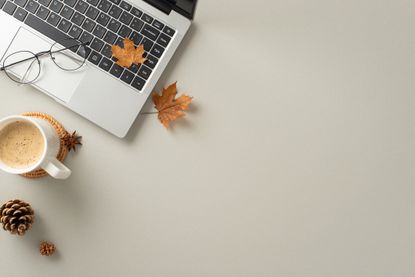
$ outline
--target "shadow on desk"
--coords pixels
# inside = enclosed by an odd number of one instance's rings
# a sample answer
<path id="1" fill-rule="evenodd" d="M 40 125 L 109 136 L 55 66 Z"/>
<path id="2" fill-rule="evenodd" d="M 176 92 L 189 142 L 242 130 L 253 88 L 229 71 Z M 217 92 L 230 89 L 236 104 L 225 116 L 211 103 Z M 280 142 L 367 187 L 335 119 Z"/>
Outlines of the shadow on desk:
<path id="1" fill-rule="evenodd" d="M 192 40 L 194 40 L 197 33 L 198 28 L 197 24 L 193 23 L 190 28 L 188 32 L 181 43 L 176 52 L 163 73 L 158 82 L 156 86 L 156 90 L 160 90 L 164 86 L 168 85 L 167 82 L 170 78 L 178 64 L 187 51 L 190 45 Z M 139 115 L 136 120 L 125 139 L 129 143 L 133 142 L 138 134 L 140 130 L 144 120 L 147 120 L 149 116 L 157 116 L 150 113 L 150 115 Z M 154 111 L 153 106 L 154 106 L 151 100 L 151 97 L 149 97 L 145 106 L 144 106 L 142 111 L 145 112 Z M 190 125 L 186 120 L 182 120 L 179 124 L 185 127 L 189 127 Z M 191 108 L 189 112 L 195 112 L 196 108 Z"/>
<path id="2" fill-rule="evenodd" d="M 28 247 L 28 251 L 33 252 L 31 251 L 35 251 L 38 252 L 33 254 L 41 255 L 39 247 L 41 242 L 46 241 L 44 240 L 50 236 L 50 234 L 46 227 L 46 225 L 41 215 L 35 214 L 35 221 L 32 227 L 24 236 L 22 240 L 24 244 Z M 57 247 L 54 253 L 54 254 L 47 258 L 52 261 L 56 261 L 61 259 L 61 256 L 58 248 Z"/>

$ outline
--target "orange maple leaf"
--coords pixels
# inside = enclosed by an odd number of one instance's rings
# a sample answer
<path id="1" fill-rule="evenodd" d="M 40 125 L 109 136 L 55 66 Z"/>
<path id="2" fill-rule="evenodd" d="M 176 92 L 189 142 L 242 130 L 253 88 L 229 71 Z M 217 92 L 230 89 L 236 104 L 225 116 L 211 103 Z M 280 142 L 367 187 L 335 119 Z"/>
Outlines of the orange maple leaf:
<path id="1" fill-rule="evenodd" d="M 182 117 L 185 115 L 184 110 L 187 110 L 193 98 L 188 96 L 183 95 L 176 99 L 177 91 L 176 82 L 166 88 L 164 88 L 161 95 L 157 93 L 153 93 L 152 99 L 156 109 L 158 110 L 158 117 L 161 123 L 168 129 L 170 122 Z"/>
<path id="2" fill-rule="evenodd" d="M 128 38 L 125 38 L 123 42 L 124 42 L 124 46 L 122 49 L 121 47 L 117 45 L 113 45 L 112 48 L 112 56 L 116 58 L 117 59 L 116 64 L 117 64 L 122 67 L 128 68 L 132 66 L 134 64 L 136 65 L 144 63 L 146 59 L 143 57 L 144 51 L 145 53 L 144 46 L 140 44 L 137 48 L 134 46 L 134 42 Z"/>

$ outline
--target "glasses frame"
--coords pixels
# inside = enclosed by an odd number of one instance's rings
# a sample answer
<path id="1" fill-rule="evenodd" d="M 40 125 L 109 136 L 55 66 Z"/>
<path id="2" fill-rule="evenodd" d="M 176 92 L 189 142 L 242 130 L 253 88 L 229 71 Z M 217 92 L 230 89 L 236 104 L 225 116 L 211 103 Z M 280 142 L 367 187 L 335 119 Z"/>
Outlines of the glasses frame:
<path id="1" fill-rule="evenodd" d="M 64 40 L 59 41 L 52 44 L 50 49 L 46 51 L 42 51 L 35 54 L 31 51 L 27 50 L 23 50 L 14 52 L 5 57 L 3 61 L 3 65 L 0 67 L 0 71 L 4 71 L 6 75 L 13 81 L 20 84 L 31 84 L 35 83 L 38 79 L 41 73 L 41 62 L 39 58 L 44 56 L 49 55 L 55 65 L 64 71 L 71 72 L 76 71 L 83 67 L 86 62 L 86 55 L 82 58 L 84 59 L 81 65 L 77 68 L 73 69 L 69 69 L 61 67 L 60 65 L 56 63 L 55 58 L 53 54 L 59 53 L 66 50 L 72 50 L 70 49 L 77 45 L 76 53 L 74 52 L 75 55 L 79 49 L 79 47 L 84 46 L 87 52 L 86 46 L 90 44 L 90 42 L 82 42 L 76 39 L 69 38 Z M 32 60 L 32 58 L 34 63 L 36 61 L 39 67 L 39 71 L 36 77 L 32 81 L 28 82 L 20 82 L 14 79 L 6 69 L 13 66 L 20 64 L 24 62 Z M 5 63 L 10 56 L 20 53 L 28 53 L 34 56 L 17 61 L 7 65 Z M 61 49 L 55 51 L 51 50 L 57 45 L 64 45 L 64 41 L 72 40 L 78 43 L 74 45 L 65 47 Z M 25 76 L 30 69 L 32 67 L 30 66 L 25 74 Z"/>

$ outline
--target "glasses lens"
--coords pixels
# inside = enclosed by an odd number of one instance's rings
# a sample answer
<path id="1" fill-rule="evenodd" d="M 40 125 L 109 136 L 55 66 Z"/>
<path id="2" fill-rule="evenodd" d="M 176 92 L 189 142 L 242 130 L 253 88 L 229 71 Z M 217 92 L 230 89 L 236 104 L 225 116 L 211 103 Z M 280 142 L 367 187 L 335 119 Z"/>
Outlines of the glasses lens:
<path id="1" fill-rule="evenodd" d="M 36 81 L 40 74 L 40 60 L 36 57 L 34 53 L 27 51 L 18 51 L 20 52 L 13 53 L 5 58 L 3 64 L 4 70 L 8 77 L 14 81 L 23 84 L 28 84 L 32 83 Z"/>
<path id="2" fill-rule="evenodd" d="M 77 70 L 81 68 L 85 62 L 86 58 L 85 57 L 86 55 L 81 53 L 86 53 L 85 46 L 83 46 L 81 42 L 77 40 L 73 39 L 69 39 L 53 44 L 51 48 L 51 55 L 52 59 L 57 66 L 64 70 L 69 71 L 73 71 Z M 80 53 L 78 55 L 75 53 Z"/>

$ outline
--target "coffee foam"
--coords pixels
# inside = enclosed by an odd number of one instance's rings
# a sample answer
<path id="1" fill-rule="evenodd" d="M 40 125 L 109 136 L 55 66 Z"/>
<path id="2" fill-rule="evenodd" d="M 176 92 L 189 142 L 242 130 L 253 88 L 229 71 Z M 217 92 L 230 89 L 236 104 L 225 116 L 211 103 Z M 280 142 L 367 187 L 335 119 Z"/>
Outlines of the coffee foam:
<path id="1" fill-rule="evenodd" d="M 41 158 L 44 152 L 45 146 L 43 135 L 35 125 L 29 122 L 23 121 L 16 121 L 4 127 L 0 132 L 0 159 L 3 163 L 12 168 L 20 169 L 29 167 L 38 162 Z"/>

